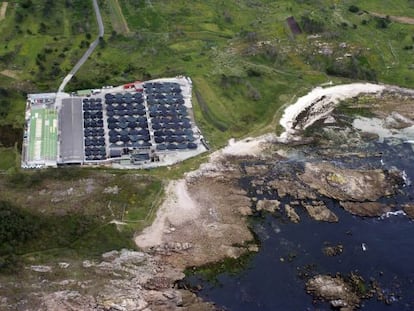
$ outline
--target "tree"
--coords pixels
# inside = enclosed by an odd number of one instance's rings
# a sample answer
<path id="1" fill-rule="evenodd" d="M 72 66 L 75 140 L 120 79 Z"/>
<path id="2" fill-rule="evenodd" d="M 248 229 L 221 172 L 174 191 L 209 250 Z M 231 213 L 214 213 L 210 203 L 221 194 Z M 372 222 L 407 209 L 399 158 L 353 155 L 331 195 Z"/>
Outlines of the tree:
<path id="1" fill-rule="evenodd" d="M 27 9 L 31 8 L 33 4 L 32 0 L 26 0 L 22 2 L 21 5 L 22 8 Z"/>
<path id="2" fill-rule="evenodd" d="M 380 29 L 386 29 L 388 26 L 390 22 L 389 16 L 385 17 L 387 18 L 376 18 L 376 27 Z"/>
<path id="3" fill-rule="evenodd" d="M 99 38 L 99 45 L 101 49 L 102 47 L 102 49 L 106 47 L 106 43 L 105 39 L 101 36 Z"/>
<path id="4" fill-rule="evenodd" d="M 39 33 L 41 34 L 45 34 L 47 31 L 47 27 L 45 23 L 43 22 L 41 22 L 39 26 Z"/>

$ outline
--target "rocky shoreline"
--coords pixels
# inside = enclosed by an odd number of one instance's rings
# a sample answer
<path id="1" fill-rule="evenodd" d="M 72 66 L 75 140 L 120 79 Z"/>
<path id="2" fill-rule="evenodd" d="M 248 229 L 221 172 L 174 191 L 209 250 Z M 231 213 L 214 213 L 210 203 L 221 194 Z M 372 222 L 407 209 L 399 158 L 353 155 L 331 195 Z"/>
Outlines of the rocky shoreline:
<path id="1" fill-rule="evenodd" d="M 414 220 L 414 207 L 409 202 L 401 206 L 394 206 L 380 200 L 400 193 L 406 182 L 402 172 L 397 169 L 346 166 L 348 160 L 354 158 L 363 159 L 369 155 L 356 151 L 344 153 L 348 146 L 337 145 L 343 132 L 355 138 L 354 145 L 359 146 L 378 137 L 368 137 L 339 123 L 340 117 L 331 115 L 340 100 L 359 95 L 368 85 L 359 85 L 354 89 L 350 86 L 343 86 L 337 96 L 334 89 L 319 91 L 299 100 L 298 108 L 290 108 L 282 119 L 287 131 L 281 138 L 270 134 L 255 139 L 249 138 L 239 142 L 230 142 L 229 146 L 212 154 L 209 161 L 180 180 L 172 181 L 168 185 L 166 199 L 158 211 L 154 223 L 134 238 L 140 252 L 124 250 L 103 254 L 101 262 L 83 262 L 79 268 L 84 275 L 81 281 L 63 279 L 50 283 L 47 275 L 71 268 L 64 265 L 42 269 L 31 268 L 44 283 L 43 288 L 24 300 L 22 310 L 29 310 L 35 301 L 39 306 L 38 310 L 145 310 L 216 310 L 216 306 L 205 302 L 189 291 L 176 288 L 176 282 L 184 278 L 184 269 L 191 267 L 198 267 L 259 250 L 247 222 L 247 216 L 265 213 L 277 214 L 289 221 L 300 224 L 303 211 L 315 221 L 335 223 L 341 220 L 329 206 L 328 200 L 338 201 L 343 209 L 358 216 L 375 217 L 402 209 Z M 346 279 L 340 276 L 316 275 L 307 280 L 306 288 L 311 295 L 330 302 L 333 307 L 344 311 L 358 308 L 362 299 L 370 297 L 354 290 L 362 280 L 355 275 Z M 396 122 L 387 122 L 400 130 L 412 125 L 414 114 L 407 114 L 407 104 L 399 110 L 397 105 L 392 105 Z M 317 140 L 299 137 L 306 128 L 310 128 L 318 120 L 332 118 L 328 123 L 338 129 L 318 132 Z M 396 89 L 370 84 L 368 88 L 375 98 L 386 90 L 395 95 Z M 324 248 L 326 256 L 339 256 L 344 249 L 338 245 Z M 318 158 L 306 156 L 308 142 L 318 145 Z M 15 305 L 5 297 L 0 297 L 0 308 L 11 311 Z M 105 284 L 90 284 L 92 277 L 99 275 Z M 404 102 L 414 101 L 411 94 L 404 93 Z M 301 158 L 296 162 L 289 162 L 290 157 Z M 310 100 L 311 104 L 305 105 L 305 98 Z M 387 92 L 384 104 L 389 100 Z"/>

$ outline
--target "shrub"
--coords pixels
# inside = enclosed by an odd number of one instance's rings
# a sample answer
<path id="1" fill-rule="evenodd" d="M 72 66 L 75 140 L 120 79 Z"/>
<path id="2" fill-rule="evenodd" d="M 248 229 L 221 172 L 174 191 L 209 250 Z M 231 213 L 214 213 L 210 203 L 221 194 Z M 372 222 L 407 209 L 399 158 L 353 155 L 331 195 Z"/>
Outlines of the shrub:
<path id="1" fill-rule="evenodd" d="M 301 18 L 301 22 L 302 28 L 304 32 L 312 34 L 317 33 L 323 32 L 325 27 L 323 22 L 315 20 L 311 18 L 306 15 L 303 15 Z"/>
<path id="2" fill-rule="evenodd" d="M 390 22 L 389 18 L 376 18 L 376 27 L 380 29 L 386 29 L 388 26 Z"/>
<path id="3" fill-rule="evenodd" d="M 358 13 L 360 11 L 359 7 L 358 7 L 355 5 L 351 5 L 348 10 L 353 13 Z"/>

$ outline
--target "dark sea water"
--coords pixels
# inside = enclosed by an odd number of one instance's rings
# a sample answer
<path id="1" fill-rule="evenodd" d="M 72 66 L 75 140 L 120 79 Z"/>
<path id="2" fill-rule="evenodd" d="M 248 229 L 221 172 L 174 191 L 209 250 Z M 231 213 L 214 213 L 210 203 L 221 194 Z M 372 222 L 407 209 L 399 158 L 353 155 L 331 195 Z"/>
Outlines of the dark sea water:
<path id="1" fill-rule="evenodd" d="M 202 289 L 197 293 L 203 298 L 214 303 L 224 310 L 242 311 L 269 310 L 331 310 L 328 303 L 319 301 L 314 302 L 312 297 L 305 292 L 305 281 L 315 274 L 349 275 L 352 271 L 363 277 L 367 284 L 372 280 L 378 282 L 388 302 L 378 301 L 376 296 L 367 300 L 362 300 L 361 310 L 414 310 L 414 222 L 403 215 L 392 215 L 380 218 L 364 218 L 352 215 L 343 210 L 336 201 L 326 198 L 320 198 L 339 216 L 340 222 L 332 224 L 314 221 L 301 209 L 297 209 L 302 220 L 298 225 L 287 221 L 280 215 L 272 215 L 268 214 L 252 217 L 252 228 L 261 243 L 260 251 L 251 257 L 244 270 L 235 275 L 226 273 L 219 274 L 214 281 L 206 280 L 200 275 L 188 276 L 186 281 L 191 285 L 201 285 Z M 346 163 L 338 161 L 337 165 L 379 168 L 390 168 L 395 167 L 407 174 L 406 184 L 398 195 L 381 200 L 388 203 L 399 204 L 413 201 L 414 193 L 410 180 L 414 180 L 414 154 L 410 144 L 396 143 L 376 143 L 370 146 L 380 153 L 381 157 L 361 159 L 347 159 Z M 323 246 L 342 244 L 345 250 L 339 256 L 329 257 L 322 252 Z M 283 163 L 287 166 L 294 164 L 290 162 Z"/>

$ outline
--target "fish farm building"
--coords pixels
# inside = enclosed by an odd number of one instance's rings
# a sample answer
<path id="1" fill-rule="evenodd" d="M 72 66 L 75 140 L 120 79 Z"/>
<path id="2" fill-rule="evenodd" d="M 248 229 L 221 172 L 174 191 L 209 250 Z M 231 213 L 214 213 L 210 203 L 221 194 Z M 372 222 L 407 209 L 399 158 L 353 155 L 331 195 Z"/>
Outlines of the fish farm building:
<path id="1" fill-rule="evenodd" d="M 23 141 L 22 168 L 54 167 L 61 165 L 106 165 L 121 168 L 143 168 L 170 165 L 205 152 L 209 148 L 195 123 L 192 107 L 192 83 L 189 77 L 177 77 L 173 78 L 153 80 L 145 82 L 138 81 L 117 87 L 105 87 L 101 89 L 85 90 L 70 94 L 62 93 L 29 94 L 27 99 L 25 131 Z"/>

